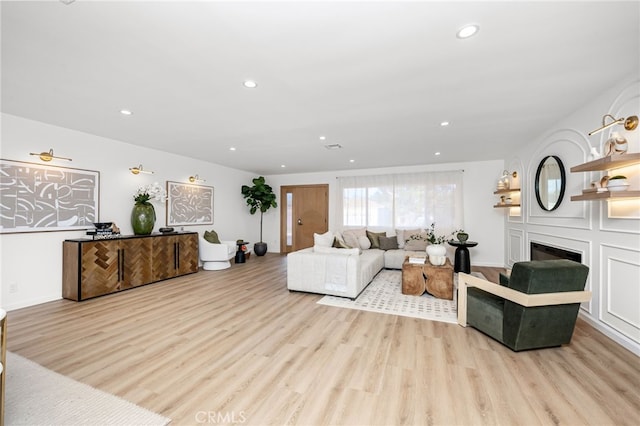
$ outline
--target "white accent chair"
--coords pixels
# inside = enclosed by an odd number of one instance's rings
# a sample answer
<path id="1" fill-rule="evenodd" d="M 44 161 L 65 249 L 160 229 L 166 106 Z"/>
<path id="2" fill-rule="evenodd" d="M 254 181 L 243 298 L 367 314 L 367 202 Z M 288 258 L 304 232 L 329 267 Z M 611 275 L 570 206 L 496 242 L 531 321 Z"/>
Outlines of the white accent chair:
<path id="1" fill-rule="evenodd" d="M 201 234 L 199 237 L 199 256 L 204 270 L 220 270 L 228 268 L 231 266 L 230 260 L 234 257 L 236 250 L 236 241 L 227 241 L 221 240 L 221 244 L 213 244 L 204 239 Z"/>

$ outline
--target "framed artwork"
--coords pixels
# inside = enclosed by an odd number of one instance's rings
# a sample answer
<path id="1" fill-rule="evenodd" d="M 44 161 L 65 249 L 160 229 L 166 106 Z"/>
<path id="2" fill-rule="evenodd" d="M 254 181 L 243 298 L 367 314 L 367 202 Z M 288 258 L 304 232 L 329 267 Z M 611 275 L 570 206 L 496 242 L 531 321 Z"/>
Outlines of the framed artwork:
<path id="1" fill-rule="evenodd" d="M 99 221 L 99 172 L 95 171 L 9 160 L 0 159 L 0 233 L 10 233 L 79 230 L 93 228 L 93 223 Z"/>
<path id="2" fill-rule="evenodd" d="M 167 226 L 213 224 L 214 192 L 214 187 L 193 184 L 189 184 L 167 181 L 167 207 L 166 222 Z"/>

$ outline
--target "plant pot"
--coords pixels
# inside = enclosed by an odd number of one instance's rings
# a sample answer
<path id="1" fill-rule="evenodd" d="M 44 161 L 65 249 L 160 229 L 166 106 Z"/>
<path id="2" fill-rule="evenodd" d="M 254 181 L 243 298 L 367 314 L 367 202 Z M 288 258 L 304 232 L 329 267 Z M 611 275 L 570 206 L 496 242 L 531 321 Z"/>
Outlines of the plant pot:
<path id="1" fill-rule="evenodd" d="M 152 233 L 155 223 L 156 218 L 155 214 L 155 210 L 152 204 L 147 203 L 145 204 L 135 204 L 132 210 L 131 217 L 131 222 L 134 234 L 135 235 L 148 235 Z"/>
<path id="2" fill-rule="evenodd" d="M 267 252 L 267 243 L 261 242 L 259 242 L 254 244 L 254 248 L 253 249 L 254 253 L 258 256 L 264 256 Z"/>
<path id="3" fill-rule="evenodd" d="M 460 232 L 456 234 L 456 236 L 459 242 L 464 243 L 468 240 L 469 237 L 468 233 L 464 232 Z"/>
<path id="4" fill-rule="evenodd" d="M 444 245 L 440 244 L 431 244 L 426 246 L 426 251 L 429 256 L 445 256 L 446 254 L 446 248 Z"/>

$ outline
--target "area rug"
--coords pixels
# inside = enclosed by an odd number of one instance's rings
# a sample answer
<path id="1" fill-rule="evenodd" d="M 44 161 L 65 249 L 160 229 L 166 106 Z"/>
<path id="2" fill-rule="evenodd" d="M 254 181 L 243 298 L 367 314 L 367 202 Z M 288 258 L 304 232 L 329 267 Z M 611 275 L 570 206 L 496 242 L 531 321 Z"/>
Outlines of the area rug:
<path id="1" fill-rule="evenodd" d="M 31 426 L 46 425 L 167 425 L 171 420 L 132 403 L 84 384 L 52 371 L 14 353 L 7 352 L 5 411 L 5 425 L 27 425 Z"/>
<path id="2" fill-rule="evenodd" d="M 333 296 L 325 296 L 316 303 L 331 306 L 382 313 L 456 324 L 457 320 L 457 310 L 456 291 L 454 291 L 454 300 L 449 300 L 436 298 L 426 293 L 421 296 L 405 295 L 401 293 L 401 282 L 402 272 L 398 270 L 389 270 L 383 269 L 355 300 Z M 483 278 L 483 274 L 474 272 L 471 274 Z M 457 278 L 457 274 L 454 274 L 454 282 Z"/>

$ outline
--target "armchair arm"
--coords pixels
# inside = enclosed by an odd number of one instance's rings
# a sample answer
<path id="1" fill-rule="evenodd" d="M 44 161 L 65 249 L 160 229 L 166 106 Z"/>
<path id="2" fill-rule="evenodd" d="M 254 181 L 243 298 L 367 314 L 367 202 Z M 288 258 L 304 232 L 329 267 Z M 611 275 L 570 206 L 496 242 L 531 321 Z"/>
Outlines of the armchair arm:
<path id="1" fill-rule="evenodd" d="M 467 309 L 467 287 L 476 287 L 482 290 L 518 304 L 527 307 L 568 304 L 587 302 L 591 299 L 592 291 L 586 291 L 556 292 L 550 293 L 532 294 L 528 294 L 517 291 L 465 273 L 460 272 L 458 275 L 458 305 L 457 312 L 459 325 L 466 327 Z"/>

